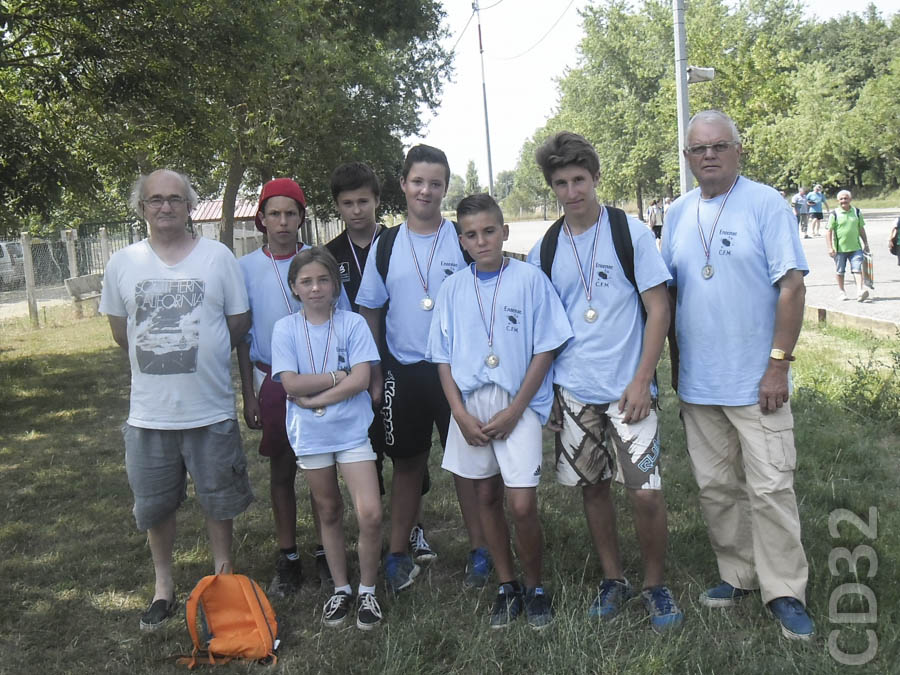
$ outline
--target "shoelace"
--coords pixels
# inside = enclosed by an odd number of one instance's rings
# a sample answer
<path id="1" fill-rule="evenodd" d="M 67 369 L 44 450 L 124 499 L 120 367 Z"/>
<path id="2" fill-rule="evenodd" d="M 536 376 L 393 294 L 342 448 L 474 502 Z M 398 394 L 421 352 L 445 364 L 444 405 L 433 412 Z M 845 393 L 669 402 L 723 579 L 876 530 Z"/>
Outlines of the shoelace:
<path id="1" fill-rule="evenodd" d="M 650 595 L 652 603 L 659 613 L 664 615 L 672 613 L 672 600 L 668 593 L 665 593 L 662 588 L 655 588 L 650 591 Z"/>
<path id="2" fill-rule="evenodd" d="M 430 549 L 425 537 L 423 528 L 417 527 L 414 530 L 414 544 L 415 548 L 422 549 Z"/>
<path id="3" fill-rule="evenodd" d="M 382 619 L 382 612 L 373 594 L 365 593 L 360 598 L 360 611 L 368 611 L 378 618 Z"/>
<path id="4" fill-rule="evenodd" d="M 340 593 L 332 596 L 326 603 L 325 612 L 326 615 L 338 610 L 341 606 L 349 597 L 346 594 Z"/>

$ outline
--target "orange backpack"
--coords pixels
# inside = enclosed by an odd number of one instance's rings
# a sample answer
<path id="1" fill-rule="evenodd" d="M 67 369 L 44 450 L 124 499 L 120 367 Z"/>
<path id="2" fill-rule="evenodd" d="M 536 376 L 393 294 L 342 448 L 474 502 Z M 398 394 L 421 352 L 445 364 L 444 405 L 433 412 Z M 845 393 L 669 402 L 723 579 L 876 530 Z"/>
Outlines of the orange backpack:
<path id="1" fill-rule="evenodd" d="M 186 616 L 187 624 L 194 646 L 191 657 L 182 657 L 177 661 L 193 670 L 198 664 L 198 657 L 213 665 L 224 664 L 236 658 L 251 661 L 264 661 L 273 665 L 277 660 L 275 652 L 280 642 L 277 637 L 278 627 L 275 614 L 265 594 L 256 582 L 244 575 L 223 573 L 204 577 L 198 583 L 191 593 L 186 604 Z M 203 633 L 202 639 L 198 634 L 197 623 L 199 607 Z"/>

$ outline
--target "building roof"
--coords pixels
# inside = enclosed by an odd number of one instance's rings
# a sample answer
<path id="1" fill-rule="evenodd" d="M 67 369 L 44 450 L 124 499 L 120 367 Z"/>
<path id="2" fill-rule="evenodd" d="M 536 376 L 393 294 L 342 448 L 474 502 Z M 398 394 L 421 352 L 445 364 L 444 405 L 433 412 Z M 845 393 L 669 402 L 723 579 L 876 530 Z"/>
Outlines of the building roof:
<path id="1" fill-rule="evenodd" d="M 192 212 L 191 217 L 194 223 L 209 222 L 218 222 L 222 220 L 222 199 L 214 200 L 202 200 Z M 254 220 L 257 212 L 257 206 L 256 202 L 237 200 L 235 207 L 235 220 Z"/>

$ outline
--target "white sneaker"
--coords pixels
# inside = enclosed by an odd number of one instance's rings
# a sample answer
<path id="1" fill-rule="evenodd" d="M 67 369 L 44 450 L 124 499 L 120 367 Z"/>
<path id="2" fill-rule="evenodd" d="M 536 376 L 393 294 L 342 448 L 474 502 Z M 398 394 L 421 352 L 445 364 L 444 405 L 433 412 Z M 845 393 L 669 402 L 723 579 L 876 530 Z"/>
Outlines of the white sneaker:
<path id="1" fill-rule="evenodd" d="M 869 292 L 866 288 L 857 296 L 857 301 L 861 303 L 862 302 L 866 300 L 869 296 Z"/>
<path id="2" fill-rule="evenodd" d="M 849 299 L 844 291 L 840 291 L 837 299 L 840 301 L 845 301 Z"/>

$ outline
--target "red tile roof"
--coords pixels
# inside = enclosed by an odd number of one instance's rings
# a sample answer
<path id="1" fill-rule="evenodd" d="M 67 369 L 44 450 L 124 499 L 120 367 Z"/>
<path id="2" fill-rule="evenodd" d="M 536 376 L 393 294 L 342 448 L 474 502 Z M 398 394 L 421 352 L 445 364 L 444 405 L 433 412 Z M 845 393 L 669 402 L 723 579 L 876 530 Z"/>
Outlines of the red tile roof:
<path id="1" fill-rule="evenodd" d="M 222 220 L 222 206 L 223 200 L 218 199 L 216 200 L 206 200 L 200 201 L 196 208 L 191 212 L 191 217 L 194 222 L 218 222 Z M 235 207 L 235 220 L 253 220 L 257 212 L 257 203 L 241 200 L 237 200 Z"/>

